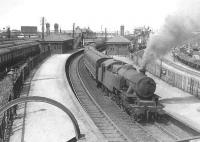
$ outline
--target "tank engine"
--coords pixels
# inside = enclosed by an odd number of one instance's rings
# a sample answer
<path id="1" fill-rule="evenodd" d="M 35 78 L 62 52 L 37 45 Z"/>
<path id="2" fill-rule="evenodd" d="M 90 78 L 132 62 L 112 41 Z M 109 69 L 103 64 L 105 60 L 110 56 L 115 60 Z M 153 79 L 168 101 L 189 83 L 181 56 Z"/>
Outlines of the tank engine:
<path id="1" fill-rule="evenodd" d="M 163 113 L 163 107 L 158 101 L 159 97 L 154 93 L 156 89 L 156 85 L 155 81 L 151 78 L 146 76 L 144 72 L 137 71 L 132 65 L 126 63 L 112 58 L 96 50 L 93 47 L 89 46 L 85 47 L 84 58 L 84 63 L 89 72 L 93 77 L 96 81 L 97 87 L 101 87 L 106 93 L 109 96 L 122 108 L 130 115 L 135 118 L 136 121 L 143 120 L 154 120 Z"/>

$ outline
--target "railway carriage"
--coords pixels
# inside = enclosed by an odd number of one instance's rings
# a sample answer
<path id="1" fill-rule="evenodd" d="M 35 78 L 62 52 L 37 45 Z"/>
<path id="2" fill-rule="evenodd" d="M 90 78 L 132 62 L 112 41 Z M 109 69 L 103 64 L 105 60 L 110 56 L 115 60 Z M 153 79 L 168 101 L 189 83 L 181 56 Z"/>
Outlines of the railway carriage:
<path id="1" fill-rule="evenodd" d="M 45 57 L 45 54 L 42 53 L 48 53 L 49 49 L 50 50 L 48 46 L 40 46 L 39 42 L 33 41 L 19 41 L 13 42 L 15 41 L 9 41 L 4 44 L 0 45 L 0 95 L 1 93 L 0 105 L 5 104 L 10 101 L 19 97 L 19 93 L 16 93 L 19 91 L 22 84 L 25 76 L 28 74 L 30 67 L 36 62 L 38 61 L 34 60 L 33 60 L 20 68 L 19 70 L 8 70 L 12 67 L 13 68 L 18 67 L 18 66 L 21 61 L 25 61 L 30 57 L 36 56 L 37 55 L 41 55 Z M 4 139 L 5 135 L 7 135 L 7 131 L 8 129 L 10 124 L 12 123 L 14 114 L 16 114 L 16 105 L 15 107 L 8 109 L 4 114 L 0 116 L 0 138 Z M 37 60 L 39 58 L 42 56 L 37 56 Z M 14 72 L 18 72 L 15 75 Z M 16 78 L 17 76 L 17 80 L 15 80 Z"/>
<path id="2" fill-rule="evenodd" d="M 114 100 L 115 100 L 117 104 L 127 112 L 127 113 L 135 118 L 135 120 L 144 120 L 155 119 L 159 115 L 163 115 L 163 106 L 158 102 L 159 98 L 158 96 L 154 94 L 156 88 L 156 84 L 152 78 L 146 76 L 143 72 L 139 72 L 131 65 L 115 59 L 111 58 L 100 52 L 99 52 L 92 47 L 86 47 L 84 54 L 84 62 L 87 69 L 92 75 L 96 79 L 97 87 L 101 87 L 106 93 L 109 96 Z"/>
<path id="3" fill-rule="evenodd" d="M 87 46 L 89 47 L 85 49 L 84 54 L 84 62 L 86 67 L 87 65 L 87 68 L 93 77 L 96 78 L 97 73 L 98 75 L 98 70 L 95 69 L 99 67 L 96 67 L 103 61 L 109 58 L 108 56 L 104 55 L 104 54 L 97 51 L 90 46 Z"/>
<path id="4" fill-rule="evenodd" d="M 175 57 L 183 63 L 191 67 L 196 69 L 200 69 L 200 60 L 194 59 L 191 57 L 190 57 L 184 53 L 178 51 L 174 53 L 174 57 Z"/>
<path id="5" fill-rule="evenodd" d="M 39 43 L 35 42 L 28 42 L 24 44 L 19 45 L 21 44 L 17 43 L 15 44 L 11 44 L 14 46 L 9 46 L 5 45 L 3 48 L 3 45 L 0 49 L 0 70 L 1 72 L 5 70 L 5 68 L 7 68 L 23 59 L 24 59 L 30 56 L 33 56 L 40 53 Z"/>

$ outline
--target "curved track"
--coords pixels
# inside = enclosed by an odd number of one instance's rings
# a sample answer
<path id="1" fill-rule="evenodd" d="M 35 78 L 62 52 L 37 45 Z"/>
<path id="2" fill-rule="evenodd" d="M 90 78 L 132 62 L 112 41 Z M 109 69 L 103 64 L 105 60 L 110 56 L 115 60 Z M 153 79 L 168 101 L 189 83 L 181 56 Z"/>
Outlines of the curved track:
<path id="1" fill-rule="evenodd" d="M 150 142 L 161 141 L 174 141 L 179 140 L 185 138 L 190 138 L 199 135 L 199 133 L 191 129 L 186 128 L 178 123 L 176 123 L 171 119 L 166 119 L 166 121 L 162 122 L 146 123 L 140 124 L 131 119 L 131 118 L 112 101 L 99 89 L 96 88 L 95 81 L 91 79 L 83 63 L 83 57 L 79 56 L 74 59 L 69 70 L 69 74 L 72 85 L 77 98 L 85 110 L 108 141 L 146 141 Z"/>
<path id="2" fill-rule="evenodd" d="M 172 67 L 184 72 L 188 72 L 187 73 L 195 76 L 200 77 L 200 73 L 197 72 L 199 71 L 196 72 L 183 67 L 182 66 L 175 63 L 169 60 L 165 59 L 163 59 L 164 62 L 169 65 L 172 66 Z"/>
<path id="3" fill-rule="evenodd" d="M 100 107 L 95 101 L 89 94 L 87 90 L 84 87 L 82 83 L 81 81 L 80 83 L 80 77 L 76 66 L 78 63 L 80 57 L 77 57 L 71 65 L 70 71 L 69 73 L 71 80 L 73 83 L 73 87 L 75 90 L 77 97 L 79 101 L 83 107 L 87 112 L 100 130 L 105 137 L 108 141 L 129 141 L 126 137 L 112 122 L 103 111 Z M 75 72 L 77 73 L 74 73 Z"/>

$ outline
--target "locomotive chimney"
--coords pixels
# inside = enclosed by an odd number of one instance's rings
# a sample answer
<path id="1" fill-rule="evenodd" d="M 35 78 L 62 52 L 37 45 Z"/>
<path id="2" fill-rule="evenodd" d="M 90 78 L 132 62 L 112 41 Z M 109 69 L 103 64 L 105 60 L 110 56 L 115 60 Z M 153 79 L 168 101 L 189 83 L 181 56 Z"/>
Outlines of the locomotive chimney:
<path id="1" fill-rule="evenodd" d="M 142 73 L 145 74 L 146 72 L 146 65 L 145 65 L 143 66 L 138 70 Z"/>

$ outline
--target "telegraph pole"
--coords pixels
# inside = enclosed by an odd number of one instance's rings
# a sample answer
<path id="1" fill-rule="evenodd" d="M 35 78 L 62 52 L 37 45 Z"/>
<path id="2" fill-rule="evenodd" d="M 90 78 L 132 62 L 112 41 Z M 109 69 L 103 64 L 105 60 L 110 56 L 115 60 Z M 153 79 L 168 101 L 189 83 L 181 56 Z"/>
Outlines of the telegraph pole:
<path id="1" fill-rule="evenodd" d="M 42 17 L 42 39 L 44 39 L 44 17 Z"/>
<path id="2" fill-rule="evenodd" d="M 11 32 L 10 27 L 7 27 L 7 38 L 10 39 L 11 37 Z"/>
<path id="3" fill-rule="evenodd" d="M 107 29 L 105 27 L 105 42 L 107 39 Z"/>
<path id="4" fill-rule="evenodd" d="M 73 30 L 72 37 L 74 38 L 75 27 L 75 23 L 73 23 Z"/>

